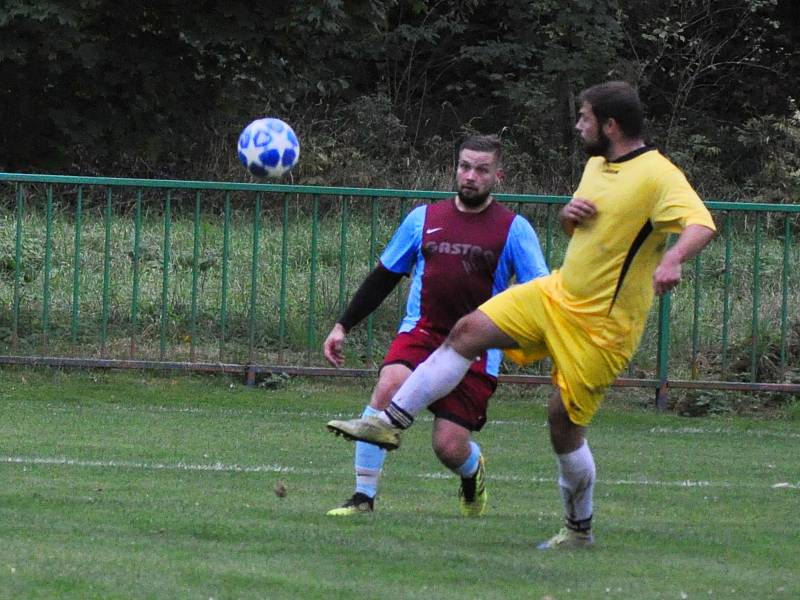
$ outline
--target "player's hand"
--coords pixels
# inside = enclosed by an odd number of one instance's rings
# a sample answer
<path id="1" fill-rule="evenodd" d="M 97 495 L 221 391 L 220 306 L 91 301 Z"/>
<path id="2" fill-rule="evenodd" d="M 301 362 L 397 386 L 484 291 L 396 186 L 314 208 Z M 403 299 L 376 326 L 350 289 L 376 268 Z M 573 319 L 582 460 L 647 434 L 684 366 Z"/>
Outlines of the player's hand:
<path id="1" fill-rule="evenodd" d="M 591 200 L 574 197 L 561 209 L 562 218 L 568 220 L 577 225 L 595 216 L 597 212 L 596 206 Z"/>
<path id="2" fill-rule="evenodd" d="M 583 198 L 574 197 L 559 211 L 559 218 L 563 229 L 567 235 L 571 236 L 577 226 L 595 216 L 597 212 L 595 204 L 591 201 Z"/>
<path id="3" fill-rule="evenodd" d="M 327 337 L 323 345 L 323 353 L 327 361 L 335 367 L 341 367 L 344 363 L 344 354 L 343 350 L 346 333 L 344 328 L 341 324 L 336 323 Z"/>
<path id="4" fill-rule="evenodd" d="M 675 287 L 680 283 L 682 267 L 680 262 L 669 260 L 666 256 L 657 267 L 653 275 L 653 288 L 656 295 L 661 296 Z"/>

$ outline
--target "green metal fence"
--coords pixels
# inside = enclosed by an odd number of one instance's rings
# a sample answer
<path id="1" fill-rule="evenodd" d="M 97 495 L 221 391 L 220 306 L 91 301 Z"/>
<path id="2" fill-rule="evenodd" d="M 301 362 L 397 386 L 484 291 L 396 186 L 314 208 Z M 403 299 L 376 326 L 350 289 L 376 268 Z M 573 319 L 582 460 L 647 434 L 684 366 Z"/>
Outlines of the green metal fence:
<path id="1" fill-rule="evenodd" d="M 327 369 L 319 347 L 337 315 L 376 259 L 397 225 L 414 205 L 452 195 L 446 192 L 262 184 L 104 178 L 0 173 L 0 363 L 97 367 L 174 369 L 241 373 L 252 383 L 260 373 L 354 376 L 372 375 L 403 313 L 405 289 L 402 285 L 348 340 L 348 369 Z M 794 241 L 800 215 L 800 206 L 708 201 L 721 233 L 708 249 L 684 269 L 685 281 L 652 311 L 641 347 L 616 385 L 653 388 L 662 406 L 669 387 L 800 393 L 800 279 L 796 271 L 798 248 Z M 496 197 L 528 218 L 537 230 L 548 264 L 559 266 L 567 241 L 557 224 L 557 210 L 568 198 L 560 196 L 500 194 Z M 547 362 L 522 370 L 508 367 L 502 378 L 515 383 L 548 383 Z"/>

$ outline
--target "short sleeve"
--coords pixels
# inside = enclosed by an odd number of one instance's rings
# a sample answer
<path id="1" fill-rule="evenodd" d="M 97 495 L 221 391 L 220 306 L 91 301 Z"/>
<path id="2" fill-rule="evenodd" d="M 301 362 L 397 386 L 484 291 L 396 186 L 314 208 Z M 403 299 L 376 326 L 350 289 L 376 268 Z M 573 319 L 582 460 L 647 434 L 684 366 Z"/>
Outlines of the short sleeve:
<path id="1" fill-rule="evenodd" d="M 512 223 L 506 248 L 509 253 L 517 283 L 522 283 L 541 276 L 547 275 L 549 271 L 545 261 L 537 234 L 528 220 L 521 216 L 517 215 Z"/>
<path id="2" fill-rule="evenodd" d="M 540 276 L 547 275 L 549 271 L 542 253 L 538 238 L 532 226 L 524 217 L 516 215 L 509 229 L 506 241 L 495 272 L 493 286 L 493 295 L 507 289 L 513 276 L 517 283 L 523 283 Z"/>
<path id="3" fill-rule="evenodd" d="M 669 169 L 663 172 L 656 180 L 656 190 L 657 198 L 651 220 L 655 230 L 670 233 L 680 233 L 687 225 L 703 225 L 716 232 L 716 228 L 710 213 L 700 198 L 679 169 L 671 165 Z"/>
<path id="4" fill-rule="evenodd" d="M 397 273 L 409 274 L 413 268 L 421 246 L 423 229 L 427 206 L 419 206 L 409 213 L 398 228 L 381 255 L 380 262 L 388 270 Z"/>

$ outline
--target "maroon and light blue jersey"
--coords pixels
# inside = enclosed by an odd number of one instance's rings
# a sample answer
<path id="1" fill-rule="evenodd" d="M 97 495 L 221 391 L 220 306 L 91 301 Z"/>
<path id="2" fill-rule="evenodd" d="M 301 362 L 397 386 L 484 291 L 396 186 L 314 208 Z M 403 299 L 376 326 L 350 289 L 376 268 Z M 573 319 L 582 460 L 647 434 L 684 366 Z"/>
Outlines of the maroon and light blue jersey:
<path id="1" fill-rule="evenodd" d="M 412 275 L 405 316 L 398 331 L 407 332 L 417 327 L 447 334 L 459 318 L 471 312 L 490 297 L 505 290 L 514 279 L 518 284 L 549 273 L 535 232 L 527 220 L 494 201 L 481 213 L 460 212 L 452 198 L 434 204 L 417 207 L 406 217 L 381 255 L 380 262 L 389 271 Z M 490 350 L 486 359 L 486 373 L 498 375 L 501 358 L 500 350 Z"/>

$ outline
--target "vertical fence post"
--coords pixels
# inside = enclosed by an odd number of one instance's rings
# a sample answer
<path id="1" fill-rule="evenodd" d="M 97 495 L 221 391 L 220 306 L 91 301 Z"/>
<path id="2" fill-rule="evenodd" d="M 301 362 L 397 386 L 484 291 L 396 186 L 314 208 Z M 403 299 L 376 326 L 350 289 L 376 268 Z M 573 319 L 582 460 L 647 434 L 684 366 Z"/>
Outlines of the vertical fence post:
<path id="1" fill-rule="evenodd" d="M 281 253 L 280 286 L 279 299 L 279 338 L 278 361 L 282 363 L 283 357 L 284 347 L 286 343 L 287 325 L 287 301 L 288 265 L 289 209 L 289 199 L 285 195 L 283 199 L 282 216 Z"/>
<path id="2" fill-rule="evenodd" d="M 257 313 L 258 274 L 259 254 L 262 193 L 257 193 L 253 217 L 251 271 L 250 294 L 248 329 L 248 362 L 251 366 L 247 369 L 246 380 L 246 384 L 250 386 L 255 385 L 255 373 L 252 369 L 252 364 L 254 362 L 255 352 Z"/>
<path id="3" fill-rule="evenodd" d="M 140 254 L 142 222 L 142 190 L 138 189 L 136 197 L 134 223 L 134 235 L 132 257 L 132 275 L 133 279 L 132 286 L 131 311 L 130 359 L 134 359 L 137 351 L 137 337 L 139 314 L 140 272 Z"/>
<path id="4" fill-rule="evenodd" d="M 195 198 L 193 225 L 192 275 L 191 284 L 191 301 L 189 331 L 189 358 L 190 362 L 195 362 L 195 348 L 197 332 L 197 313 L 198 285 L 200 266 L 199 254 L 200 242 L 201 200 L 201 196 L 200 191 L 196 191 Z"/>
<path id="5" fill-rule="evenodd" d="M 318 259 L 319 215 L 319 198 L 316 194 L 312 200 L 312 209 L 310 261 L 308 300 L 308 312 L 306 342 L 306 363 L 310 365 L 312 350 L 316 344 L 316 337 L 315 333 L 316 325 L 316 286 Z"/>
<path id="6" fill-rule="evenodd" d="M 220 313 L 220 335 L 219 360 L 223 361 L 225 348 L 227 317 L 228 275 L 230 243 L 231 200 L 229 191 L 225 193 L 224 212 L 223 236 L 221 298 Z"/>
<path id="7" fill-rule="evenodd" d="M 761 291 L 761 276 L 760 267 L 761 245 L 761 213 L 756 213 L 755 220 L 755 235 L 753 253 L 753 282 L 752 293 L 753 297 L 752 312 L 751 337 L 751 382 L 756 382 L 758 378 L 758 366 L 760 349 L 759 336 L 760 297 Z"/>
<path id="8" fill-rule="evenodd" d="M 787 337 L 788 325 L 788 304 L 789 282 L 789 275 L 791 268 L 791 256 L 792 234 L 791 221 L 788 214 L 784 218 L 783 262 L 782 277 L 781 283 L 782 287 L 780 339 L 780 368 L 781 376 L 785 378 L 786 370 L 787 348 L 788 341 Z"/>
<path id="9" fill-rule="evenodd" d="M 658 410 L 666 410 L 668 399 L 668 376 L 669 358 L 670 324 L 671 293 L 668 292 L 660 297 L 659 304 L 658 329 L 657 370 L 657 377 L 659 385 L 656 391 L 656 406 Z"/>
<path id="10" fill-rule="evenodd" d="M 163 361 L 166 355 L 166 340 L 168 331 L 169 319 L 169 289 L 170 279 L 169 275 L 171 258 L 170 254 L 171 248 L 171 190 L 167 190 L 164 208 L 164 231 L 163 244 L 162 277 L 161 319 L 159 341 L 159 359 Z"/>
<path id="11" fill-rule="evenodd" d="M 14 278 L 13 307 L 11 343 L 12 352 L 16 353 L 18 349 L 21 294 L 22 245 L 23 233 L 24 203 L 24 191 L 22 185 L 17 184 L 16 205 L 15 244 Z"/>
<path id="12" fill-rule="evenodd" d="M 46 195 L 46 220 L 45 251 L 43 281 L 42 335 L 42 353 L 46 356 L 48 349 L 49 327 L 50 299 L 50 287 L 52 252 L 53 207 L 53 189 L 52 185 L 48 185 Z"/>
<path id="13" fill-rule="evenodd" d="M 692 379 L 697 379 L 699 374 L 698 360 L 699 348 L 700 311 L 701 301 L 701 268 L 700 255 L 698 254 L 694 260 L 694 296 L 692 326 L 692 343 L 691 366 L 691 375 Z"/>
<path id="14" fill-rule="evenodd" d="M 75 212 L 74 237 L 73 272 L 73 282 L 71 316 L 71 334 L 70 338 L 73 353 L 77 342 L 77 337 L 79 324 L 80 302 L 81 255 L 82 202 L 82 195 L 83 187 L 78 185 Z"/>
<path id="15" fill-rule="evenodd" d="M 347 237 L 349 225 L 349 201 L 347 197 L 340 197 L 342 203 L 341 210 L 340 233 L 339 264 L 339 283 L 337 307 L 338 314 L 341 314 L 345 307 L 346 297 L 347 267 Z"/>
<path id="16" fill-rule="evenodd" d="M 106 195 L 106 207 L 104 217 L 104 244 L 102 302 L 101 325 L 101 338 L 100 343 L 101 353 L 101 357 L 106 358 L 106 347 L 109 317 L 110 289 L 110 271 L 111 245 L 112 199 L 112 190 L 109 188 Z"/>
<path id="17" fill-rule="evenodd" d="M 731 214 L 728 210 L 725 215 L 724 227 L 725 245 L 724 271 L 723 290 L 723 317 L 721 343 L 721 372 L 723 377 L 727 376 L 728 370 L 729 327 L 731 316 L 731 302 L 732 270 L 733 266 L 732 259 L 732 235 Z"/>

